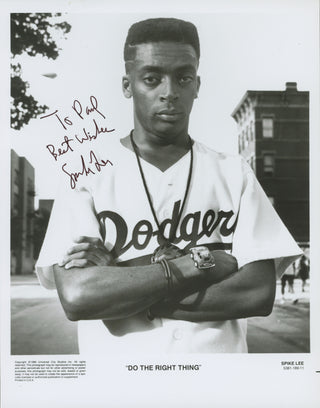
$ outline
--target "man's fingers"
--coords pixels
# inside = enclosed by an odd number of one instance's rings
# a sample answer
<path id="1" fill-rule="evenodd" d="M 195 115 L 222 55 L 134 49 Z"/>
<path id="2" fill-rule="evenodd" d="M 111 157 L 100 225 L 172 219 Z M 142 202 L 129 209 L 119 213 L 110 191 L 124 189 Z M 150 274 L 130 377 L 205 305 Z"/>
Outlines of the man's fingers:
<path id="1" fill-rule="evenodd" d="M 97 251 L 105 253 L 108 252 L 106 248 L 102 245 L 103 246 L 98 246 L 91 243 L 81 243 L 73 246 L 67 251 L 65 255 L 69 255 L 74 254 L 78 252 L 85 251 Z"/>
<path id="2" fill-rule="evenodd" d="M 113 264 L 113 259 L 109 251 L 105 247 L 102 242 L 99 238 L 82 236 L 76 239 L 77 243 L 70 248 L 64 255 L 62 260 L 57 264 L 61 267 L 65 267 L 67 269 L 71 267 L 84 267 L 88 265 L 86 262 L 87 261 L 92 265 L 100 266 Z M 75 263 L 74 261 L 80 261 Z"/>
<path id="3" fill-rule="evenodd" d="M 72 246 L 69 250 L 68 250 L 66 254 L 69 255 L 73 254 L 77 252 L 89 250 L 91 246 L 91 244 L 89 243 L 83 243 Z"/>
<path id="4" fill-rule="evenodd" d="M 64 265 L 65 269 L 69 269 L 75 267 L 82 268 L 88 266 L 92 266 L 92 263 L 87 259 L 74 259 Z"/>
<path id="5" fill-rule="evenodd" d="M 99 246 L 103 245 L 102 240 L 96 237 L 80 236 L 73 240 L 77 243 L 90 243 L 94 245 Z"/>
<path id="6" fill-rule="evenodd" d="M 65 256 L 61 262 L 61 265 L 59 262 L 59 266 L 61 266 L 65 265 L 73 260 L 86 259 L 96 264 L 98 262 L 99 262 L 100 257 L 96 254 L 94 252 L 86 251 L 81 251 L 74 253 L 65 255 Z"/>

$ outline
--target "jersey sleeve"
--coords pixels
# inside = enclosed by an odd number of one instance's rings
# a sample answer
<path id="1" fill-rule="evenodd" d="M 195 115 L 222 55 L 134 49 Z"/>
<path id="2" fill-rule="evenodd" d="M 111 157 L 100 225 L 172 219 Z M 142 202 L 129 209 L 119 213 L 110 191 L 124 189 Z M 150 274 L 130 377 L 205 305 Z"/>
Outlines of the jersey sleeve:
<path id="1" fill-rule="evenodd" d="M 238 214 L 238 218 L 233 240 L 233 248 L 232 252 L 238 262 L 239 268 L 248 263 L 255 261 L 269 259 L 274 259 L 277 276 L 279 278 L 289 265 L 302 254 L 302 252 L 275 210 L 255 176 L 251 168 L 244 162 L 244 181 Z"/>
<path id="2" fill-rule="evenodd" d="M 95 210 L 92 196 L 89 190 L 84 187 L 72 190 L 69 186 L 60 188 L 54 203 L 48 226 L 45 237 L 36 266 L 36 272 L 41 285 L 48 289 L 55 289 L 55 282 L 53 272 L 53 265 L 58 263 L 69 248 L 74 245 L 74 241 L 77 237 L 82 236 L 96 237 L 101 239 L 99 224 Z"/>

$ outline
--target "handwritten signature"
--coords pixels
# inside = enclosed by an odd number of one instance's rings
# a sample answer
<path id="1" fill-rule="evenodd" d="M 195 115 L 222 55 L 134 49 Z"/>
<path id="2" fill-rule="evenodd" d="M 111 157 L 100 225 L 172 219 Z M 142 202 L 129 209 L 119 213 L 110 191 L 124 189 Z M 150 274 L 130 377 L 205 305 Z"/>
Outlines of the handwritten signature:
<path id="1" fill-rule="evenodd" d="M 60 124 L 65 131 L 72 131 L 75 121 L 82 123 L 82 134 L 80 135 L 81 132 L 73 133 L 72 137 L 65 135 L 63 141 L 57 146 L 50 144 L 46 145 L 46 148 L 56 162 L 62 156 L 70 152 L 76 151 L 78 146 L 86 141 L 91 142 L 96 139 L 101 134 L 106 134 L 115 131 L 115 129 L 110 129 L 106 126 L 101 126 L 98 121 L 95 115 L 99 115 L 101 121 L 101 117 L 106 120 L 106 116 L 98 109 L 98 101 L 96 97 L 92 95 L 89 97 L 90 104 L 84 107 L 78 99 L 75 99 L 71 107 L 74 112 L 73 117 L 61 115 L 57 109 L 55 111 L 41 117 L 39 118 L 41 119 L 56 117 L 60 128 Z M 82 168 L 78 171 L 74 172 L 70 172 L 67 168 L 68 164 L 66 162 L 61 166 L 61 170 L 68 176 L 71 188 L 74 189 L 78 181 L 81 176 L 87 176 L 101 171 L 105 166 L 109 165 L 113 166 L 113 163 L 109 160 L 98 160 L 93 150 L 90 150 L 88 163 L 87 165 L 83 155 L 80 155 L 80 160 Z M 86 121 L 87 119 L 91 119 L 91 124 L 94 124 L 93 129 L 87 126 Z"/>
<path id="2" fill-rule="evenodd" d="M 56 161 L 57 161 L 57 157 L 61 157 L 60 156 L 65 154 L 69 151 L 73 152 L 73 148 L 70 146 L 70 142 L 71 142 L 75 139 L 70 139 L 66 136 L 64 136 L 64 140 L 60 145 L 64 148 L 62 149 L 60 148 L 56 149 L 55 145 L 49 144 L 46 147 L 55 160 Z M 57 154 L 56 152 L 57 150 Z"/>
<path id="3" fill-rule="evenodd" d="M 80 139 L 76 134 L 75 136 L 79 143 L 80 141 L 81 145 L 84 141 L 89 141 L 94 140 L 102 133 L 109 133 L 114 131 L 116 129 L 109 129 L 106 127 L 102 127 L 98 125 L 95 119 L 93 119 L 93 122 L 95 126 L 95 134 L 93 135 L 89 134 L 91 133 L 84 128 L 83 129 L 83 130 L 85 137 L 84 137 Z"/>
<path id="4" fill-rule="evenodd" d="M 85 111 L 87 115 L 95 111 L 105 119 L 105 117 L 98 109 L 98 102 L 95 96 L 90 96 L 90 100 L 91 106 L 87 106 Z M 82 110 L 82 105 L 79 100 L 74 100 L 72 107 L 72 108 L 77 114 L 82 120 L 83 118 L 82 114 L 83 108 Z"/>
<path id="5" fill-rule="evenodd" d="M 66 129 L 67 131 L 67 126 L 69 127 L 73 125 L 73 123 L 69 117 L 70 116 L 65 116 L 62 120 L 59 114 L 57 109 L 55 111 L 46 115 L 41 116 L 40 119 L 42 119 L 50 117 L 54 115 L 57 119 L 65 131 Z M 90 96 L 90 106 L 86 106 L 86 107 L 85 111 L 87 116 L 95 112 L 99 114 L 104 119 L 106 118 L 105 115 L 98 110 L 98 102 L 95 96 L 91 95 L 93 96 Z M 81 120 L 85 119 L 83 115 L 82 114 L 83 110 L 82 105 L 79 100 L 74 100 L 72 107 L 72 108 L 77 115 Z"/>
<path id="6" fill-rule="evenodd" d="M 67 163 L 65 163 L 61 166 L 62 170 L 69 178 L 71 189 L 75 188 L 77 183 L 80 176 L 87 176 L 90 174 L 96 174 L 96 172 L 100 172 L 102 168 L 103 168 L 108 165 L 114 166 L 113 165 L 113 163 L 109 160 L 98 160 L 94 152 L 91 150 L 89 154 L 89 164 L 91 164 L 95 166 L 95 171 L 90 167 L 85 162 L 83 155 L 80 155 L 82 167 L 80 171 L 69 173 L 66 169 Z"/>
<path id="7" fill-rule="evenodd" d="M 61 147 L 62 148 L 58 148 L 52 144 L 45 145 L 46 147 L 53 158 L 56 162 L 59 157 L 69 152 L 69 151 L 73 152 L 74 150 L 70 143 L 76 141 L 82 144 L 86 141 L 91 141 L 96 139 L 100 134 L 113 132 L 116 129 L 109 129 L 106 127 L 99 126 L 96 120 L 94 118 L 93 121 L 95 128 L 94 134 L 85 128 L 83 128 L 84 137 L 81 137 L 76 134 L 74 140 L 65 135 L 64 137 L 64 141 L 60 143 Z"/>

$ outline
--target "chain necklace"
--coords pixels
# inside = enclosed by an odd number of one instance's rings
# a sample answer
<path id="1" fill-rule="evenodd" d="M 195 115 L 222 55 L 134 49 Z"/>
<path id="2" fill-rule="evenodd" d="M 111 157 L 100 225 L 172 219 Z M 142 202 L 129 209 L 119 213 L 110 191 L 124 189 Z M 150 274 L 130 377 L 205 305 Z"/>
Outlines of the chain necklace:
<path id="1" fill-rule="evenodd" d="M 189 170 L 185 192 L 181 208 L 179 212 L 176 220 L 174 224 L 172 225 L 170 234 L 168 238 L 164 238 L 164 231 L 162 231 L 160 224 L 155 211 L 147 184 L 145 178 L 140 159 L 138 152 L 138 148 L 133 139 L 133 129 L 130 133 L 130 139 L 132 147 L 136 156 L 137 161 L 140 173 L 148 200 L 150 208 L 159 231 L 160 238 L 163 240 L 163 245 L 170 245 L 172 240 L 175 238 L 176 231 L 180 221 L 183 211 L 188 194 L 189 191 L 193 168 L 193 154 L 192 141 L 189 135 L 190 163 Z"/>

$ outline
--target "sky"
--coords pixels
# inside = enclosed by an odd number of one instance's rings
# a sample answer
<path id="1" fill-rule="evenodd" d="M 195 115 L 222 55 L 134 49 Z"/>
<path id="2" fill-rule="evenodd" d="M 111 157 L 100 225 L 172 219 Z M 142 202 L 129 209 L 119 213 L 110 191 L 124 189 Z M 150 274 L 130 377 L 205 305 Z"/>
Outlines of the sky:
<path id="1" fill-rule="evenodd" d="M 36 198 L 54 198 L 61 173 L 61 157 L 56 161 L 47 149 L 48 143 L 58 147 L 66 135 L 71 137 L 82 129 L 83 124 L 72 108 L 74 100 L 79 100 L 83 108 L 90 103 L 90 96 L 94 96 L 105 117 L 101 125 L 115 129 L 113 135 L 120 138 L 128 134 L 133 126 L 132 101 L 124 98 L 121 88 L 121 80 L 124 70 L 122 55 L 125 38 L 130 24 L 145 18 L 166 15 L 191 21 L 197 26 L 200 38 L 201 54 L 199 72 L 201 83 L 199 97 L 195 102 L 190 121 L 189 133 L 193 138 L 205 143 L 216 150 L 237 154 L 237 128 L 231 114 L 247 90 L 285 90 L 285 82 L 297 82 L 299 91 L 311 91 L 311 97 L 316 85 L 317 71 L 315 41 L 317 35 L 316 18 L 307 7 L 302 13 L 300 8 L 293 7 L 288 9 L 259 10 L 238 12 L 232 10 L 203 13 L 91 13 L 67 13 L 62 17 L 73 26 L 66 40 L 58 39 L 60 54 L 56 60 L 49 60 L 45 58 L 24 56 L 20 58 L 23 70 L 23 78 L 30 83 L 30 93 L 41 103 L 50 107 L 46 114 L 57 111 L 61 118 L 68 117 L 73 123 L 65 130 L 55 116 L 33 119 L 20 131 L 11 130 L 11 147 L 21 156 L 25 156 L 35 169 L 36 185 Z M 57 73 L 55 80 L 42 75 L 48 73 Z"/>

